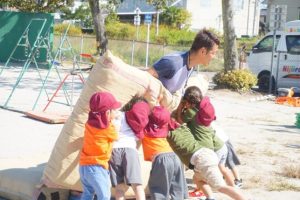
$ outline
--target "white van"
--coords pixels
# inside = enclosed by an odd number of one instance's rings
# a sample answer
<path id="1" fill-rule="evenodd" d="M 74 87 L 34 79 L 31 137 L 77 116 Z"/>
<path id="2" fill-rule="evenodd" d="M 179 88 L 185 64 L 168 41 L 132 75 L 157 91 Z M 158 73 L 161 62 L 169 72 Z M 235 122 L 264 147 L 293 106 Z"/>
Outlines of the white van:
<path id="1" fill-rule="evenodd" d="M 268 33 L 268 34 L 254 45 L 248 57 L 248 64 L 249 68 L 253 73 L 257 75 L 258 81 L 258 86 L 260 90 L 267 91 L 269 87 L 269 83 L 271 67 L 271 58 L 273 61 L 272 80 L 273 90 L 275 85 L 277 85 L 277 88 L 285 88 L 296 87 L 300 88 L 300 20 L 294 20 L 296 21 L 287 22 L 284 31 L 276 31 L 276 40 L 275 42 L 276 50 L 272 58 L 273 32 Z M 279 65 L 276 64 L 279 60 Z M 278 68 L 278 76 L 277 73 L 277 66 Z"/>

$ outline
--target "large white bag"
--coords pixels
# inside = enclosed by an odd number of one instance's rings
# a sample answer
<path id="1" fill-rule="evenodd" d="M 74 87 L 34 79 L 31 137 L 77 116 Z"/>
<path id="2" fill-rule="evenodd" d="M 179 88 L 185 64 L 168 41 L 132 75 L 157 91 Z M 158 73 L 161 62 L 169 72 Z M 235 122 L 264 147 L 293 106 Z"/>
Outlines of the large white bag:
<path id="1" fill-rule="evenodd" d="M 134 95 L 138 92 L 141 94 L 148 90 L 147 98 L 151 105 L 155 105 L 159 95 L 163 95 L 162 104 L 170 110 L 174 110 L 177 106 L 181 98 L 174 97 L 163 87 L 160 81 L 153 77 L 147 72 L 128 65 L 118 58 L 107 52 L 105 56 L 99 59 L 91 71 L 79 98 L 71 115 L 66 122 L 57 140 L 49 160 L 45 168 L 42 179 L 42 182 L 49 187 L 57 187 L 81 191 L 82 190 L 79 178 L 78 164 L 79 152 L 82 146 L 84 130 L 84 125 L 87 120 L 89 109 L 89 100 L 93 93 L 100 91 L 110 91 L 120 102 L 125 103 Z M 142 153 L 140 153 L 141 162 L 143 174 L 144 186 L 146 186 L 148 179 L 151 166 L 151 163 L 143 161 Z M 132 196 L 132 191 L 127 193 L 127 196 Z"/>

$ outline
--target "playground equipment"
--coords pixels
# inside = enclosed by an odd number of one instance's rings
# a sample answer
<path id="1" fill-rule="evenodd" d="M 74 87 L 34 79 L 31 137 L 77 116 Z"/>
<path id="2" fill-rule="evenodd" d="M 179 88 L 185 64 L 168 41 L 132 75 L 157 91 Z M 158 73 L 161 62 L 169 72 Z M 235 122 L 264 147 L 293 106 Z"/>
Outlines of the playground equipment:
<path id="1" fill-rule="evenodd" d="M 19 108 L 14 108 L 9 105 L 10 101 L 28 69 L 34 65 L 34 69 L 38 72 L 38 80 L 41 81 L 41 86 L 38 92 L 38 95 L 32 108 L 32 112 L 35 109 L 43 91 L 45 91 L 48 101 L 46 107 L 42 110 L 45 111 L 56 95 L 59 90 L 62 89 L 66 103 L 61 103 L 73 107 L 73 85 L 75 77 L 79 77 L 81 83 L 84 83 L 84 78 L 79 64 L 88 64 L 90 67 L 84 70 L 89 70 L 92 66 L 92 62 L 85 63 L 81 61 L 78 61 L 77 57 L 68 39 L 67 34 L 70 27 L 70 24 L 61 38 L 59 46 L 53 58 L 52 53 L 52 46 L 50 40 L 50 27 L 46 27 L 47 19 L 33 18 L 30 21 L 23 32 L 6 61 L 4 66 L 0 66 L 0 76 L 2 75 L 4 70 L 11 68 L 13 61 L 23 62 L 20 68 L 15 68 L 21 70 L 18 72 L 16 80 L 13 84 L 8 96 L 5 100 L 3 105 L 0 105 L 1 108 L 22 112 L 24 111 Z M 61 76 L 58 67 L 62 66 L 61 57 L 67 51 L 71 52 L 73 59 L 73 68 L 63 79 Z M 59 81 L 59 85 L 52 97 L 46 89 L 46 85 L 50 74 L 53 70 L 55 71 Z M 41 49 L 45 49 L 47 53 L 46 63 L 48 67 L 46 72 L 46 76 L 43 78 L 41 72 L 41 63 L 37 62 L 37 58 L 39 58 Z M 19 50 L 24 50 L 25 60 L 17 59 L 13 56 L 21 51 Z M 70 92 L 65 84 L 66 80 L 70 77 L 72 77 L 72 87 Z M 81 57 L 90 59 L 93 57 L 88 54 L 82 54 Z M 43 115 L 48 114 L 43 111 Z M 67 115 L 62 118 L 66 119 Z M 32 35 L 34 33 L 37 35 Z"/>
<path id="2" fill-rule="evenodd" d="M 295 125 L 298 127 L 296 128 L 300 128 L 300 113 L 297 113 L 296 116 L 296 121 Z"/>
<path id="3" fill-rule="evenodd" d="M 81 83 L 84 84 L 85 80 L 81 69 L 80 64 L 88 64 L 89 68 L 84 69 L 89 71 L 92 67 L 92 64 L 83 62 L 78 60 L 68 39 L 67 35 L 70 25 L 70 23 L 60 41 L 60 44 L 56 53 L 52 61 L 45 79 L 44 79 L 37 98 L 33 106 L 32 110 L 25 113 L 28 116 L 35 119 L 50 123 L 64 123 L 69 116 L 65 114 L 53 113 L 47 113 L 46 111 L 49 106 L 54 100 L 60 90 L 63 89 L 64 94 L 66 98 L 67 102 L 66 104 L 72 108 L 73 107 L 74 81 L 75 77 L 78 77 Z M 57 61 L 58 57 L 61 61 L 62 54 L 66 51 L 70 51 L 73 57 L 73 67 L 71 71 L 62 79 L 60 79 L 60 83 L 59 85 L 50 99 L 48 97 L 48 102 L 42 111 L 34 111 L 37 105 L 43 90 L 45 89 L 45 86 L 52 69 L 53 68 L 57 69 L 55 66 L 63 64 Z M 65 86 L 66 81 L 71 76 L 71 92 L 70 95 Z M 93 56 L 87 54 L 83 54 L 79 56 L 89 58 Z M 66 43 L 67 47 L 63 47 Z"/>
<path id="4" fill-rule="evenodd" d="M 73 57 L 73 67 L 72 71 L 74 71 L 76 69 L 83 79 L 84 80 L 82 72 L 78 61 L 77 60 L 76 55 L 67 37 L 67 34 L 69 30 L 70 26 L 70 24 L 69 24 L 60 42 L 60 44 L 56 53 L 52 61 L 46 76 L 44 80 L 43 81 L 42 86 L 40 90 L 37 98 L 33 106 L 32 110 L 36 110 L 35 109 L 42 93 L 48 80 L 50 74 L 53 68 L 57 69 L 56 66 L 62 64 L 56 61 L 65 51 L 70 51 Z M 60 81 L 63 84 L 59 87 L 62 87 L 64 91 L 65 97 L 66 95 L 67 105 L 72 105 L 69 103 L 73 101 L 72 100 L 69 95 L 66 89 L 65 90 L 64 81 L 63 83 L 61 78 Z M 64 46 L 66 43 L 67 47 L 65 48 Z"/>
<path id="5" fill-rule="evenodd" d="M 9 103 L 15 91 L 19 85 L 24 75 L 32 64 L 34 64 L 35 68 L 38 73 L 40 81 L 43 81 L 40 71 L 39 63 L 37 62 L 36 58 L 39 57 L 40 51 L 41 49 L 45 49 L 47 53 L 47 62 L 51 62 L 52 58 L 51 53 L 51 48 L 49 39 L 50 37 L 50 27 L 47 28 L 46 26 L 47 19 L 32 18 L 34 19 L 31 19 L 18 41 L 3 67 L 0 68 L 0 76 L 5 69 L 11 68 L 11 65 L 14 60 L 14 56 L 17 50 L 24 48 L 26 59 L 27 60 L 23 60 L 24 63 L 14 84 L 10 93 L 5 102 L 1 107 L 6 109 L 10 109 L 14 110 L 19 111 L 19 110 L 15 108 L 9 107 Z M 38 31 L 37 35 L 34 39 L 32 46 L 29 41 L 29 35 L 32 27 L 36 26 Z M 61 79 L 59 72 L 56 65 L 55 69 L 57 73 L 59 79 Z M 49 99 L 48 93 L 45 88 L 45 93 Z M 16 61 L 22 61 L 21 59 Z"/>
<path id="6" fill-rule="evenodd" d="M 42 33 L 43 31 L 47 20 L 45 19 L 40 19 L 36 18 L 31 20 L 11 53 L 4 66 L 0 68 L 0 75 L 1 75 L 5 68 L 10 68 L 11 63 L 14 58 L 13 57 L 16 51 L 19 47 L 24 47 L 26 52 L 25 51 L 25 55 L 27 55 L 27 58 L 24 63 L 17 79 L 10 93 L 3 106 L 1 107 L 6 108 L 8 108 L 8 104 L 20 82 L 31 64 L 34 63 L 35 67 L 37 70 L 40 79 L 42 80 L 42 79 L 36 59 L 37 52 L 38 52 L 40 48 L 45 48 L 49 49 L 49 45 L 48 47 L 49 42 L 47 37 L 49 37 L 49 29 L 43 36 Z M 40 25 L 38 29 L 39 30 L 35 39 L 33 43 L 33 45 L 30 45 L 28 38 L 28 36 L 30 29 L 33 25 L 38 25 L 36 24 Z"/>

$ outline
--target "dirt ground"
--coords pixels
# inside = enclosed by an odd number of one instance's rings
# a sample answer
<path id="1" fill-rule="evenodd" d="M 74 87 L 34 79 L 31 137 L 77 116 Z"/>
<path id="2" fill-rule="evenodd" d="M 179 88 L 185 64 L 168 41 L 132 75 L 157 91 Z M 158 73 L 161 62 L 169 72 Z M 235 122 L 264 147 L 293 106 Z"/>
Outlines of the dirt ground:
<path id="1" fill-rule="evenodd" d="M 292 107 L 284 105 L 279 105 L 270 100 L 258 100 L 265 98 L 260 93 L 252 92 L 241 94 L 224 90 L 210 90 L 208 94 L 211 98 L 216 108 L 217 116 L 217 122 L 225 131 L 229 136 L 243 164 L 238 168 L 244 183 L 244 191 L 254 199 L 300 199 L 300 129 L 295 126 L 296 118 L 296 113 L 300 113 L 300 108 Z M 223 197 L 220 199 L 227 199 Z"/>
<path id="2" fill-rule="evenodd" d="M 271 100 L 264 99 L 262 94 L 254 92 L 250 92 L 242 94 L 226 90 L 209 90 L 208 94 L 211 98 L 216 109 L 217 119 L 217 124 L 220 125 L 229 136 L 243 164 L 238 168 L 244 183 L 243 192 L 253 199 L 258 200 L 289 199 L 296 200 L 300 199 L 300 129 L 295 127 L 296 113 L 300 113 L 300 107 L 297 108 L 284 105 L 277 105 Z M 63 125 L 51 125 L 27 118 L 21 113 L 0 109 L 0 171 L 7 170 L 13 168 L 28 168 L 39 165 L 47 162 L 53 147 Z M 30 88 L 28 85 L 21 88 L 19 94 L 16 94 L 10 104 L 22 108 L 30 109 L 36 97 L 38 82 L 29 77 L 24 80 L 30 82 Z M 5 101 L 11 84 L 6 83 L 10 80 L 15 78 L 6 75 L 5 78 L 0 77 L 0 100 L 1 106 Z M 229 199 L 223 195 L 215 194 L 218 200 Z M 42 108 L 45 102 L 42 98 L 37 107 Z M 192 172 L 187 170 L 187 178 L 190 179 Z M 77 91 L 81 88 L 80 83 L 76 84 Z M 52 92 L 56 87 L 52 84 L 52 88 Z M 50 108 L 57 108 L 53 104 Z"/>

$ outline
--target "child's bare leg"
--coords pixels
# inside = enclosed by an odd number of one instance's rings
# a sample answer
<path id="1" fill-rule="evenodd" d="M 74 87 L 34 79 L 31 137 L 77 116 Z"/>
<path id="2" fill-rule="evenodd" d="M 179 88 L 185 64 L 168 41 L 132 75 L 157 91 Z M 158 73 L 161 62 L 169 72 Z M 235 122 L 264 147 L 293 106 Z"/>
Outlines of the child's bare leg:
<path id="1" fill-rule="evenodd" d="M 206 183 L 202 181 L 201 181 L 196 184 L 198 188 L 200 188 L 203 192 L 207 198 L 212 199 L 214 199 L 212 190 L 210 186 Z"/>
<path id="2" fill-rule="evenodd" d="M 125 195 L 124 193 L 125 189 L 125 185 L 123 184 L 118 184 L 115 188 L 115 199 L 118 200 L 125 200 Z"/>
<path id="3" fill-rule="evenodd" d="M 240 180 L 239 171 L 238 173 L 237 167 L 233 167 L 231 170 L 233 175 L 235 179 Z"/>
<path id="4" fill-rule="evenodd" d="M 235 200 L 246 200 L 246 197 L 242 194 L 241 190 L 238 189 L 231 186 L 223 186 L 219 188 L 218 191 L 225 194 L 229 196 Z"/>
<path id="5" fill-rule="evenodd" d="M 230 172 L 229 171 L 225 166 L 224 164 L 220 164 L 218 165 L 221 172 L 225 179 L 226 183 L 230 186 L 234 186 L 234 181 L 232 177 Z"/>
<path id="6" fill-rule="evenodd" d="M 135 194 L 136 200 L 145 200 L 145 194 L 144 190 L 143 185 L 137 184 L 132 184 L 132 188 L 133 188 Z"/>
<path id="7" fill-rule="evenodd" d="M 194 174 L 193 177 L 193 181 L 196 185 L 197 189 L 201 189 L 204 194 L 207 198 L 212 198 L 213 200 L 213 193 L 211 187 L 205 182 L 199 179 L 198 179 L 196 174 Z"/>

